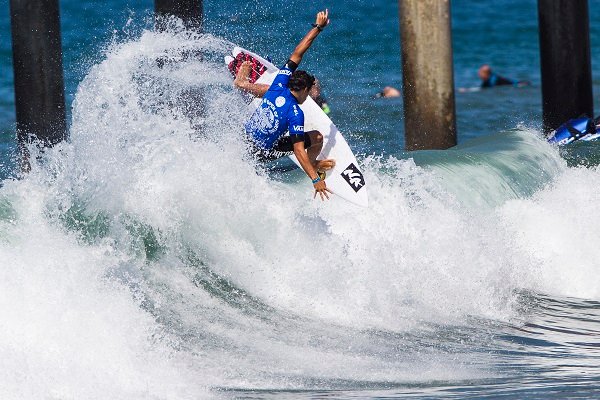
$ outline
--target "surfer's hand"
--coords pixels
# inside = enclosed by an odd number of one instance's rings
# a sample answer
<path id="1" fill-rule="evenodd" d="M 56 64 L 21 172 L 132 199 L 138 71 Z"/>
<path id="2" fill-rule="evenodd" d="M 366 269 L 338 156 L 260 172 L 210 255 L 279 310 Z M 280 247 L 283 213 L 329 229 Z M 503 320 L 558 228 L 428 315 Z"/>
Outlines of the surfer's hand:
<path id="1" fill-rule="evenodd" d="M 247 81 L 251 72 L 252 64 L 252 62 L 248 61 L 244 61 L 240 66 L 235 78 L 234 83 L 240 84 L 241 83 Z"/>
<path id="2" fill-rule="evenodd" d="M 322 202 L 323 200 L 324 202 L 325 198 L 329 200 L 329 196 L 327 192 L 332 193 L 326 186 L 326 184 L 324 180 L 320 180 L 313 185 L 315 190 L 314 194 L 313 199 L 315 199 L 318 193 L 320 195 Z"/>
<path id="3" fill-rule="evenodd" d="M 326 11 L 322 11 L 317 14 L 316 19 L 316 24 L 321 27 L 321 29 L 325 28 L 329 23 L 330 22 L 328 16 L 328 9 L 324 10 Z"/>

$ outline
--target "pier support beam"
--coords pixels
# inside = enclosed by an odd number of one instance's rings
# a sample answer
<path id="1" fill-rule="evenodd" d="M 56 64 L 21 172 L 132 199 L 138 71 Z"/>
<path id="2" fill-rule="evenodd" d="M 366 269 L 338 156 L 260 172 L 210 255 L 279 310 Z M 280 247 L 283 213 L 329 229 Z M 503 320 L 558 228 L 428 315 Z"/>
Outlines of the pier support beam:
<path id="1" fill-rule="evenodd" d="M 176 17 L 182 20 L 186 29 L 201 33 L 203 30 L 203 0 L 155 0 L 155 29 L 159 31 L 164 31 L 167 26 L 165 17 L 172 16 Z M 184 110 L 184 114 L 192 121 L 205 119 L 207 111 L 205 101 L 206 99 L 204 87 L 193 86 L 182 92 L 179 98 L 179 103 Z M 203 57 L 200 51 L 188 50 L 181 55 L 186 59 L 190 59 L 202 60 Z M 194 128 L 200 133 L 203 129 L 203 125 L 195 125 Z M 164 60 L 158 59 L 157 62 L 159 66 L 163 65 Z"/>
<path id="2" fill-rule="evenodd" d="M 66 116 L 59 12 L 58 0 L 10 0 L 15 94 L 17 137 L 22 150 L 33 137 L 39 139 L 43 145 L 50 146 L 64 139 L 66 135 Z"/>
<path id="3" fill-rule="evenodd" d="M 543 117 L 544 130 L 548 132 L 555 129 L 568 120 L 584 114 L 593 118 L 593 103 L 589 27 L 588 0 L 538 0 L 539 33 L 541 66 Z"/>
<path id="4" fill-rule="evenodd" d="M 157 17 L 172 15 L 179 18 L 183 21 L 186 28 L 202 31 L 203 27 L 203 4 L 202 0 L 155 0 L 155 13 Z M 157 29 L 163 29 L 164 27 L 158 20 Z"/>
<path id="5" fill-rule="evenodd" d="M 446 149 L 457 144 L 451 28 L 450 0 L 399 0 L 402 62 L 406 150 L 437 149 Z"/>

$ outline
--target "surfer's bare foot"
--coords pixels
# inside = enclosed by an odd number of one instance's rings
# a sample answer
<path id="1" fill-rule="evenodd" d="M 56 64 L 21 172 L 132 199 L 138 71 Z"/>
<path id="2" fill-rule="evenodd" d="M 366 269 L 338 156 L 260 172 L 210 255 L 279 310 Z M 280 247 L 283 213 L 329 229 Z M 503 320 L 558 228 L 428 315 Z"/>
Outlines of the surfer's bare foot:
<path id="1" fill-rule="evenodd" d="M 317 160 L 315 166 L 317 170 L 327 170 L 331 169 L 335 167 L 335 160 L 331 159 L 327 159 L 325 160 Z"/>

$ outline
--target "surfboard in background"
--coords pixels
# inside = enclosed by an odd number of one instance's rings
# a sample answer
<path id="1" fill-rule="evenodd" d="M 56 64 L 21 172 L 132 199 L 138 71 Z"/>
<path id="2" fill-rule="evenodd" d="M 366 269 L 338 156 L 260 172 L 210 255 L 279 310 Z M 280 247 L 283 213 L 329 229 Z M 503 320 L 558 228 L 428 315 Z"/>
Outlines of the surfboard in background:
<path id="1" fill-rule="evenodd" d="M 331 120 L 312 98 L 308 97 L 306 101 L 300 106 L 305 116 L 305 131 L 318 130 L 323 136 L 323 147 L 317 159 L 334 159 L 337 163 L 333 169 L 327 171 L 326 180 L 327 186 L 334 194 L 360 206 L 368 207 L 368 195 L 365 180 L 356 158 L 342 134 Z M 235 46 L 232 52 L 232 56 L 225 57 L 225 62 L 232 73 L 236 74 L 238 65 L 245 60 L 253 61 L 253 71 L 249 79 L 255 83 L 271 84 L 279 70 L 271 62 L 248 50 Z M 257 107 L 261 99 L 255 99 L 251 107 Z M 299 163 L 294 155 L 288 156 L 300 167 Z"/>

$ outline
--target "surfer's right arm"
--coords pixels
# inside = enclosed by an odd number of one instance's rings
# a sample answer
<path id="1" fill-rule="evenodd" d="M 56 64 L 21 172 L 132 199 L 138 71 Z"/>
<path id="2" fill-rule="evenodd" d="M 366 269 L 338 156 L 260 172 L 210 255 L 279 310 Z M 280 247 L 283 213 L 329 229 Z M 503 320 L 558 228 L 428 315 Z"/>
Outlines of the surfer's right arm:
<path id="1" fill-rule="evenodd" d="M 237 74 L 234 80 L 234 86 L 246 92 L 251 94 L 256 97 L 262 97 L 268 90 L 270 86 L 266 84 L 252 83 L 249 81 L 249 77 L 251 70 L 253 64 L 249 61 L 245 61 L 241 65 Z"/>
<path id="2" fill-rule="evenodd" d="M 325 180 L 321 179 L 311 163 L 309 159 L 308 155 L 304 146 L 304 141 L 300 140 L 293 144 L 293 150 L 294 154 L 298 160 L 302 168 L 311 180 L 315 191 L 314 194 L 314 199 L 319 193 L 321 200 L 329 199 L 328 192 L 332 193 L 326 186 Z"/>
<path id="3" fill-rule="evenodd" d="M 305 36 L 296 47 L 289 59 L 291 61 L 297 65 L 299 65 L 305 52 L 309 49 L 313 42 L 321 31 L 329 24 L 328 9 L 325 10 L 318 13 L 316 17 L 316 21 L 312 28 Z"/>

